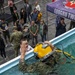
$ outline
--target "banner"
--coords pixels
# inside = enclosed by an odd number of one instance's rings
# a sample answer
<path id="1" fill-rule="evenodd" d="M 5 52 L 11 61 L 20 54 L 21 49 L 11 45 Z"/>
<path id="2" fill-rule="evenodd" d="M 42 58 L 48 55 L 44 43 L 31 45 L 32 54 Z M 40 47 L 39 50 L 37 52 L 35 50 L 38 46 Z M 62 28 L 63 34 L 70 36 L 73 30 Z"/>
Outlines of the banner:
<path id="1" fill-rule="evenodd" d="M 46 6 L 47 11 L 54 13 L 54 14 L 62 16 L 67 18 L 71 20 L 75 20 L 75 9 L 70 9 L 72 8 L 65 7 L 66 0 L 61 0 L 47 4 L 47 8 Z"/>

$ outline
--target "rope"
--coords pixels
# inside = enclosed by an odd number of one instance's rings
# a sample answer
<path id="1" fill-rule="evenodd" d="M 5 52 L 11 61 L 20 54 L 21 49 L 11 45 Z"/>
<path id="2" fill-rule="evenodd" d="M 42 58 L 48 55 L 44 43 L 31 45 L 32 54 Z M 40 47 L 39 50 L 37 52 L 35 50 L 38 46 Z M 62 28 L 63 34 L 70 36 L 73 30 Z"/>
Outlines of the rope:
<path id="1" fill-rule="evenodd" d="M 70 53 L 64 51 L 64 52 L 62 50 L 56 50 L 56 52 L 62 53 L 63 52 L 63 54 L 64 54 L 73 59 L 74 61 L 75 59 L 74 55 L 73 57 Z"/>

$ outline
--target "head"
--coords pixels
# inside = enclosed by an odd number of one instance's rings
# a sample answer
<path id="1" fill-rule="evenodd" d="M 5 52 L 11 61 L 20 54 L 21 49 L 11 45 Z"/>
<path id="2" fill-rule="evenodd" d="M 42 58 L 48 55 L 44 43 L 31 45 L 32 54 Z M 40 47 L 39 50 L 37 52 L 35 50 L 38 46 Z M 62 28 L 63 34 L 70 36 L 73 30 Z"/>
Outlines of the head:
<path id="1" fill-rule="evenodd" d="M 24 12 L 26 10 L 23 8 L 21 8 L 21 12 Z"/>
<path id="2" fill-rule="evenodd" d="M 44 20 L 41 20 L 40 23 L 41 24 L 43 25 L 44 24 Z"/>
<path id="3" fill-rule="evenodd" d="M 28 28 L 28 25 L 27 27 L 25 24 L 24 29 Z"/>
<path id="4" fill-rule="evenodd" d="M 35 6 L 39 5 L 38 4 L 37 0 L 35 3 Z"/>
<path id="5" fill-rule="evenodd" d="M 28 47 L 28 43 L 27 38 L 22 38 L 20 42 L 20 47 L 27 49 Z"/>
<path id="6" fill-rule="evenodd" d="M 60 21 L 63 25 L 64 22 L 64 18 L 61 18 Z"/>
<path id="7" fill-rule="evenodd" d="M 35 7 L 33 11 L 35 14 L 37 11 L 37 9 Z"/>
<path id="8" fill-rule="evenodd" d="M 17 31 L 17 26 L 14 26 L 13 29 L 14 32 Z"/>
<path id="9" fill-rule="evenodd" d="M 1 22 L 4 22 L 6 20 L 3 18 L 2 17 Z"/>
<path id="10" fill-rule="evenodd" d="M 31 25 L 35 25 L 35 22 L 33 21 L 31 21 Z"/>
<path id="11" fill-rule="evenodd" d="M 15 8 L 14 11 L 15 14 L 17 12 Z"/>
<path id="12" fill-rule="evenodd" d="M 41 11 L 37 10 L 38 13 L 41 13 L 39 12 Z"/>
<path id="13" fill-rule="evenodd" d="M 28 3 L 30 1 L 26 0 L 25 3 Z"/>

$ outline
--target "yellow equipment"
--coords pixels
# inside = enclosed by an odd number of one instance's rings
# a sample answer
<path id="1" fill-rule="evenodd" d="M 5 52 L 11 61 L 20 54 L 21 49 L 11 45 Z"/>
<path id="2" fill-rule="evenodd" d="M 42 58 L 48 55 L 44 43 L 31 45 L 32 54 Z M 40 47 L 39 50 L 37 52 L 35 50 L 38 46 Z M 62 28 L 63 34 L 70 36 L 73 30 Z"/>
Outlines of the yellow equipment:
<path id="1" fill-rule="evenodd" d="M 41 58 L 42 58 L 48 55 L 52 52 L 52 48 L 48 45 L 47 44 L 44 48 L 43 45 L 43 43 L 39 43 L 39 45 L 38 43 L 34 49 L 34 53 L 37 54 L 38 57 Z"/>
<path id="2" fill-rule="evenodd" d="M 53 51 L 52 48 L 48 45 L 46 43 L 45 47 L 43 43 L 38 43 L 34 49 L 34 51 L 33 51 L 37 56 L 39 58 L 47 58 L 48 57 L 55 52 L 59 52 L 59 53 L 63 52 L 62 50 L 55 48 Z M 73 58 L 71 59 L 75 59 L 75 57 L 68 53 L 69 52 L 64 52 L 65 55 L 68 55 L 66 56 Z M 43 46 L 44 46 L 44 47 L 43 48 Z"/>

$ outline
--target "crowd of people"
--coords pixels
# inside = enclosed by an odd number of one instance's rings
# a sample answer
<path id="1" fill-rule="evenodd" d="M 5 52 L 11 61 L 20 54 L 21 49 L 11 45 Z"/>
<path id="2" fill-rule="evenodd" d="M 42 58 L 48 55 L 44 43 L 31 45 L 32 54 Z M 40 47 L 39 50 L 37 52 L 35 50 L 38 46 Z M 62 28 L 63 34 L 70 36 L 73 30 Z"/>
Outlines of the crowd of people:
<path id="1" fill-rule="evenodd" d="M 14 5 L 14 0 L 8 0 L 8 4 L 10 11 L 11 14 L 13 19 L 13 29 L 11 34 L 9 31 L 9 23 L 4 20 L 6 19 L 2 18 L 0 21 L 0 53 L 2 57 L 6 58 L 5 46 L 6 47 L 8 47 L 9 44 L 8 43 L 10 43 L 10 45 L 14 47 L 15 57 L 17 57 L 19 53 L 20 47 L 20 43 L 22 38 L 27 38 L 28 42 L 31 38 L 32 43 L 32 47 L 36 47 L 34 46 L 39 42 L 38 39 L 38 34 L 40 35 L 42 43 L 43 42 L 47 40 L 48 25 L 45 23 L 44 19 L 42 19 L 43 15 L 42 14 L 41 8 L 37 1 L 35 2 L 34 7 L 33 9 L 32 6 L 29 2 L 28 0 L 24 0 L 24 8 L 22 8 L 20 9 L 20 13 L 17 12 L 17 8 L 15 4 Z M 63 17 L 57 16 L 56 21 L 56 32 L 55 37 L 56 37 L 66 32 L 66 25 Z M 74 24 L 74 22 L 71 22 L 71 24 L 74 28 L 75 27 Z M 70 28 L 71 30 L 72 26 L 70 27 L 69 30 Z M 3 35 L 4 39 L 2 37 Z"/>
<path id="2" fill-rule="evenodd" d="M 48 30 L 48 26 L 44 23 L 46 22 L 42 19 L 42 15 L 41 8 L 37 1 L 35 2 L 34 7 L 32 10 L 32 5 L 30 4 L 28 0 L 25 0 L 24 7 L 25 8 L 21 8 L 20 13 L 17 12 L 17 8 L 16 5 L 15 5 L 13 0 L 8 0 L 8 5 L 10 10 L 11 16 L 12 14 L 13 22 L 12 20 L 13 24 L 13 28 L 11 33 L 10 31 L 10 27 L 8 22 L 3 18 L 0 20 L 0 33 L 2 40 L 0 41 L 2 41 L 4 45 L 0 44 L 0 47 L 2 47 L 4 48 L 4 52 L 2 49 L 3 48 L 0 48 L 0 53 L 2 57 L 6 58 L 6 55 L 5 48 L 9 46 L 9 45 L 13 46 L 15 54 L 15 57 L 18 56 L 20 47 L 20 42 L 22 38 L 27 38 L 27 40 L 30 40 L 31 37 L 32 41 L 32 47 L 34 47 L 38 42 L 38 35 L 39 33 L 41 37 L 41 41 L 43 42 L 47 39 L 46 37 Z"/>

